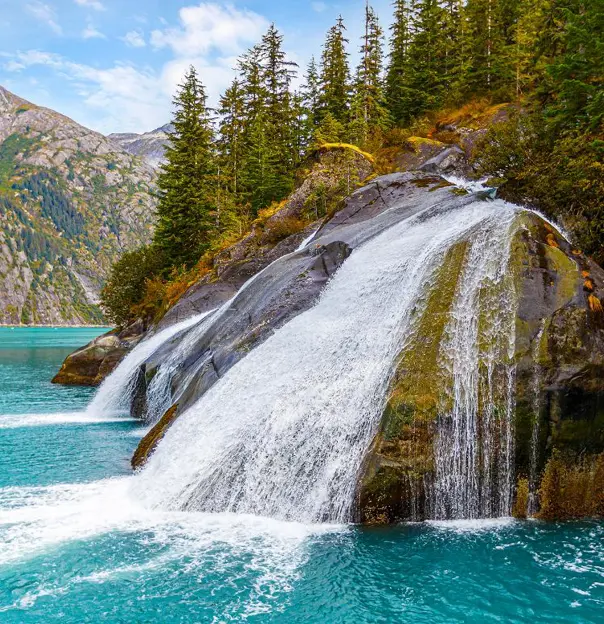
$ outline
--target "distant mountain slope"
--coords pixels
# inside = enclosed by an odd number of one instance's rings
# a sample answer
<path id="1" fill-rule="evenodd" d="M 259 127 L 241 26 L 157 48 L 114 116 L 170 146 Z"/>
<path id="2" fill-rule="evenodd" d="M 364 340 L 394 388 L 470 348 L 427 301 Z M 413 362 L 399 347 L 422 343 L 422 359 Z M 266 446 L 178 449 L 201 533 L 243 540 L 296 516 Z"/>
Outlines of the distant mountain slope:
<path id="1" fill-rule="evenodd" d="M 65 116 L 22 99 L 0 86 L 0 324 L 54 324 L 63 325 L 102 322 L 102 314 L 97 304 L 100 289 L 111 265 L 122 252 L 148 241 L 152 232 L 156 202 L 153 193 L 155 172 L 148 164 L 133 156 L 102 135 L 81 126 Z"/>
<path id="2" fill-rule="evenodd" d="M 171 124 L 167 124 L 159 128 L 150 132 L 140 134 L 132 133 L 116 133 L 108 135 L 108 138 L 119 145 L 126 151 L 134 155 L 142 158 L 149 164 L 155 168 L 158 168 L 164 159 L 165 147 L 168 135 L 172 128 Z"/>

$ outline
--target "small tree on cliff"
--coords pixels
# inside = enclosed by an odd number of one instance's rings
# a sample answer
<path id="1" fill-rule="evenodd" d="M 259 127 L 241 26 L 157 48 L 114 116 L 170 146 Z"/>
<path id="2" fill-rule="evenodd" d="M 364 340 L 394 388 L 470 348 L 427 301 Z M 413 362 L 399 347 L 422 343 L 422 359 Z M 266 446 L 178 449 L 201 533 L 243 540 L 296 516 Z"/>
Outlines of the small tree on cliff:
<path id="1" fill-rule="evenodd" d="M 174 130 L 170 136 L 166 153 L 166 160 L 158 179 L 159 194 L 158 221 L 153 244 L 162 252 L 167 268 L 183 266 L 192 267 L 210 244 L 214 225 L 213 214 L 215 210 L 214 189 L 216 176 L 214 159 L 213 134 L 206 104 L 206 93 L 194 67 L 191 66 L 174 99 L 175 111 L 173 122 Z"/>

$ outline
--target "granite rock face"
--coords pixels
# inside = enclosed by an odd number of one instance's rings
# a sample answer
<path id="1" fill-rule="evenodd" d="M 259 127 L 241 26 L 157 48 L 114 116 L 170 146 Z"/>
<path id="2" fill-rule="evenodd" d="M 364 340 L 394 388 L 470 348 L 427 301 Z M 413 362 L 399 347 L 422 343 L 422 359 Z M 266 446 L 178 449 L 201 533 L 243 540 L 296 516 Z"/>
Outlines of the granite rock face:
<path id="1" fill-rule="evenodd" d="M 164 161 L 165 151 L 169 135 L 172 130 L 171 124 L 167 124 L 150 132 L 140 133 L 116 133 L 110 134 L 107 138 L 117 144 L 124 150 L 129 153 L 142 159 L 149 165 L 155 169 L 159 168 Z"/>
<path id="2" fill-rule="evenodd" d="M 575 474 L 574 487 L 582 487 L 585 496 L 604 497 L 604 481 L 598 483 L 594 476 L 604 444 L 604 314 L 600 303 L 604 295 L 604 271 L 563 239 L 551 226 L 535 215 L 523 212 L 513 241 L 511 262 L 517 298 L 515 339 L 514 414 L 514 479 L 517 485 L 515 512 L 517 516 L 538 515 L 546 499 L 553 499 L 560 509 L 566 508 L 572 487 L 562 487 L 563 474 Z M 441 392 L 447 372 L 441 364 L 440 344 L 464 263 L 466 249 L 460 244 L 445 259 L 441 273 L 428 301 L 415 341 L 401 354 L 380 429 L 368 454 L 358 493 L 358 518 L 363 523 L 383 524 L 431 517 L 432 484 L 435 477 L 435 441 L 438 417 L 443 404 Z M 551 460 L 560 474 L 554 487 L 547 476 Z M 569 514 L 545 512 L 547 519 L 568 518 Z M 529 505 L 529 489 L 534 499 Z M 576 518 L 587 514 L 578 511 Z"/>

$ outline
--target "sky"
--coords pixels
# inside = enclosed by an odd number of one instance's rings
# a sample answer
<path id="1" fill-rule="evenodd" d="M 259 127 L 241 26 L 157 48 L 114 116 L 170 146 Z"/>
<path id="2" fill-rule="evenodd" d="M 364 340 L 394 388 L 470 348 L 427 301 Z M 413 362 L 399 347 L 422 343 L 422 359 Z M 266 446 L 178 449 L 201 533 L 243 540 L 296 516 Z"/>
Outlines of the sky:
<path id="1" fill-rule="evenodd" d="M 236 58 L 259 40 L 272 21 L 284 35 L 286 51 L 304 70 L 312 54 L 319 56 L 325 34 L 340 13 L 347 24 L 353 66 L 362 31 L 365 0 L 233 0 L 229 2 L 184 0 L 0 0 L 0 84 L 14 93 L 37 104 L 57 110 L 88 127 L 106 134 L 113 132 L 145 132 L 163 125 L 170 120 L 172 108 L 171 99 L 188 66 L 194 63 L 207 89 L 211 105 L 233 79 Z M 391 0 L 372 0 L 385 28 L 391 20 Z"/>

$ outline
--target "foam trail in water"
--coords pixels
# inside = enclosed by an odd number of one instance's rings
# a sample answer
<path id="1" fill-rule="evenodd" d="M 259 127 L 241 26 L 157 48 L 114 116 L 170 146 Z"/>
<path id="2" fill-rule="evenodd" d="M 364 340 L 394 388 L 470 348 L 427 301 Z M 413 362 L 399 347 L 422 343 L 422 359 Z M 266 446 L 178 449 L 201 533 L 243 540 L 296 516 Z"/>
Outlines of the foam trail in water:
<path id="1" fill-rule="evenodd" d="M 207 312 L 192 317 L 168 328 L 146 339 L 135 347 L 120 364 L 102 384 L 87 409 L 87 415 L 94 417 L 110 417 L 129 413 L 132 394 L 140 366 L 156 351 L 169 340 L 179 333 L 202 322 L 211 312 Z"/>
<path id="2" fill-rule="evenodd" d="M 516 209 L 503 202 L 476 202 L 457 208 L 438 207 L 400 222 L 354 251 L 329 284 L 315 307 L 290 321 L 236 365 L 172 426 L 145 469 L 133 481 L 139 496 L 149 505 L 214 512 L 229 511 L 314 522 L 327 520 L 339 522 L 350 521 L 358 470 L 379 422 L 394 361 L 413 323 L 419 303 L 446 251 L 458 241 L 488 235 L 490 244 L 502 237 L 501 223 L 511 219 Z"/>
<path id="3" fill-rule="evenodd" d="M 123 418 L 116 418 L 96 417 L 92 416 L 86 412 L 69 412 L 67 413 L 28 414 L 4 415 L 0 415 L 0 429 L 12 429 L 26 427 L 35 427 L 52 426 L 66 424 L 100 424 L 123 421 Z"/>

